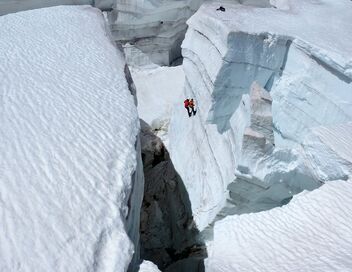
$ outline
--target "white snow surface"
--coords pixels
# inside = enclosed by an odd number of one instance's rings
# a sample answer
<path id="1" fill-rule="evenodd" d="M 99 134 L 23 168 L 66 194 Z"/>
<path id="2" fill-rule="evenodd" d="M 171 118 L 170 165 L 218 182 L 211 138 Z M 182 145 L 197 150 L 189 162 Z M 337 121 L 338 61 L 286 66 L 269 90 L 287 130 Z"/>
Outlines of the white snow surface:
<path id="1" fill-rule="evenodd" d="M 179 107 L 183 108 L 183 99 L 181 96 L 184 84 L 184 72 L 182 66 L 170 67 L 155 66 L 149 67 L 137 67 L 131 68 L 131 73 L 137 90 L 138 108 L 139 117 L 144 120 L 154 131 L 157 136 L 160 137 L 164 144 L 168 147 L 168 129 L 173 107 Z"/>
<path id="2" fill-rule="evenodd" d="M 10 13 L 26 10 L 31 9 L 41 8 L 59 5 L 88 5 L 92 3 L 92 1 L 90 0 L 52 0 L 48 1 L 44 0 L 2 0 L 0 3 L 0 15 L 4 15 Z"/>
<path id="3" fill-rule="evenodd" d="M 303 149 L 304 149 L 306 161 L 309 162 L 310 166 L 313 170 L 314 175 L 320 180 L 324 181 L 342 179 L 347 179 L 352 173 L 352 122 L 340 124 L 329 126 L 323 126 L 312 128 L 305 138 L 302 145 Z"/>
<path id="4" fill-rule="evenodd" d="M 350 210 L 352 203 L 352 179 L 345 181 L 340 180 L 328 183 L 313 192 L 303 192 L 295 197 L 288 205 L 260 213 L 230 216 L 216 223 L 214 230 L 214 243 L 208 246 L 209 257 L 205 261 L 206 271 L 216 272 L 233 271 L 344 271 L 352 271 L 352 233 L 351 229 L 352 217 Z"/>
<path id="5" fill-rule="evenodd" d="M 157 266 L 153 263 L 149 261 L 144 260 L 140 266 L 139 272 L 160 272 L 160 271 Z"/>
<path id="6" fill-rule="evenodd" d="M 0 15 L 4 15 L 10 13 L 27 10 L 63 5 L 91 5 L 98 8 L 103 10 L 110 9 L 116 4 L 116 0 L 49 0 L 0 0 Z"/>
<path id="7" fill-rule="evenodd" d="M 133 210 L 128 203 L 133 185 L 133 194 L 142 194 L 143 189 L 134 184 L 132 178 L 137 166 L 136 142 L 139 126 L 137 111 L 124 74 L 125 63 L 123 57 L 110 40 L 100 10 L 86 6 L 71 6 L 41 9 L 13 14 L 0 17 L 0 157 L 0 271 L 126 271 L 135 249 L 127 234 L 126 218 Z"/>

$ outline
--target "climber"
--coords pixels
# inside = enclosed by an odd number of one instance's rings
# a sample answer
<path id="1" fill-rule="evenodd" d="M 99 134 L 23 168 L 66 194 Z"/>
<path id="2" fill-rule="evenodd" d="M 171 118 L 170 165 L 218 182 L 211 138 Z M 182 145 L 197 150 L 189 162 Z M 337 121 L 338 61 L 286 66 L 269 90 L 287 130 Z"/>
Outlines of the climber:
<path id="1" fill-rule="evenodd" d="M 225 12 L 225 8 L 222 6 L 221 6 L 215 10 L 219 11 L 220 9 L 220 11 Z"/>
<path id="2" fill-rule="evenodd" d="M 197 111 L 195 109 L 195 103 L 193 99 L 194 98 L 190 99 L 189 103 L 189 107 L 192 111 L 193 115 L 195 116 Z"/>
<path id="3" fill-rule="evenodd" d="M 191 101 L 187 98 L 188 99 L 184 100 L 184 106 L 186 109 L 189 117 L 191 117 L 192 111 L 190 108 L 189 102 Z"/>

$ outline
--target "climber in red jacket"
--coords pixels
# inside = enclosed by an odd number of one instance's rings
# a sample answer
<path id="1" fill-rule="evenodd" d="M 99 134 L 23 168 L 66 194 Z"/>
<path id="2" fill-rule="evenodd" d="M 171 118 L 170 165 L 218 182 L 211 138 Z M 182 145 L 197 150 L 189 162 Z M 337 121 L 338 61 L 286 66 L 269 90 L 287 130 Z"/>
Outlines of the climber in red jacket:
<path id="1" fill-rule="evenodd" d="M 185 99 L 187 100 L 184 100 L 184 106 L 186 109 L 189 117 L 191 117 L 192 111 L 189 106 L 190 106 L 189 99 Z"/>

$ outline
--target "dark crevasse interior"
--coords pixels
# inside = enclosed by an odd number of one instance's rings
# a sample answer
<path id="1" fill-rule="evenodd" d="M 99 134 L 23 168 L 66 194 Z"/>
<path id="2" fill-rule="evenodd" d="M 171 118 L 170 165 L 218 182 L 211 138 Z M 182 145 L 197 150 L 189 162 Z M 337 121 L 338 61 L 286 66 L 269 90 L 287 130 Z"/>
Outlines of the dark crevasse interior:
<path id="1" fill-rule="evenodd" d="M 176 171 L 171 160 L 168 152 L 161 140 L 154 133 L 147 123 L 141 120 L 141 134 L 142 156 L 144 170 L 145 180 L 144 196 L 141 211 L 140 232 L 141 254 L 142 259 L 149 260 L 156 264 L 161 271 L 204 271 L 204 259 L 207 255 L 204 243 L 201 239 L 197 228 L 193 220 L 190 200 L 186 189 L 182 180 Z"/>

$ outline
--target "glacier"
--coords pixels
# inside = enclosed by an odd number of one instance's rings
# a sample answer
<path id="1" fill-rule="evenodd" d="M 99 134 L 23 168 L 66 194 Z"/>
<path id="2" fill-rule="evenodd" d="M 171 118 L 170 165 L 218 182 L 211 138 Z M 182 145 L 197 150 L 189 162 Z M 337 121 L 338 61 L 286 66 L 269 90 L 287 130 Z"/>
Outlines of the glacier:
<path id="1" fill-rule="evenodd" d="M 4 222 L 0 229 L 0 270 L 76 271 L 136 271 L 141 260 L 139 271 L 273 271 L 305 270 L 310 266 L 312 271 L 348 270 L 352 239 L 348 226 L 351 220 L 349 213 L 352 163 L 351 145 L 352 131 L 352 58 L 350 48 L 352 41 L 352 2 L 348 0 L 244 0 L 203 2 L 199 0 L 163 1 L 78 0 L 28 1 L 3 0 L 0 4 L 0 15 L 52 5 L 73 5 L 17 13 L 0 17 L 1 82 L 0 97 L 0 153 L 2 157 L 0 164 L 0 215 Z M 198 115 L 188 118 L 182 103 L 185 98 L 195 98 Z M 182 43 L 183 65 L 175 67 L 160 67 L 179 63 Z M 221 5 L 227 9 L 224 13 L 216 9 Z"/>
<path id="2" fill-rule="evenodd" d="M 347 155 L 330 147 L 331 139 L 324 142 L 314 140 L 321 139 L 320 132 L 326 129 L 342 140 L 339 150 L 343 150 L 350 135 L 347 128 L 351 120 L 352 60 L 349 48 L 351 41 L 351 2 L 326 0 L 318 1 L 303 0 L 302 1 L 270 1 L 273 7 L 250 6 L 226 2 L 221 3 L 226 9 L 225 13 L 216 10 L 221 2 L 206 3 L 187 21 L 188 29 L 182 46 L 183 66 L 186 76 L 183 97 L 194 97 L 198 106 L 197 116 L 188 119 L 182 106 L 175 107 L 171 119 L 169 129 L 170 156 L 189 193 L 195 220 L 200 230 L 229 214 L 257 212 L 286 204 L 296 194 L 304 190 L 312 190 L 331 180 L 345 180 L 350 174 L 350 165 L 344 159 Z M 333 154 L 334 164 L 326 170 L 325 158 Z M 331 128 L 339 125 L 345 128 L 345 135 L 341 135 Z M 325 18 L 333 17 L 334 24 L 326 24 Z"/>
<path id="3" fill-rule="evenodd" d="M 0 155 L 0 218 L 0 271 L 22 270 L 32 271 L 127 271 L 128 267 L 135 270 L 139 260 L 139 219 L 144 183 L 139 134 L 139 120 L 132 90 L 126 76 L 127 70 L 123 54 L 114 44 L 101 12 L 97 9 L 87 6 L 60 6 L 0 16 L 0 76 L 1 80 L 0 95 Z"/>

